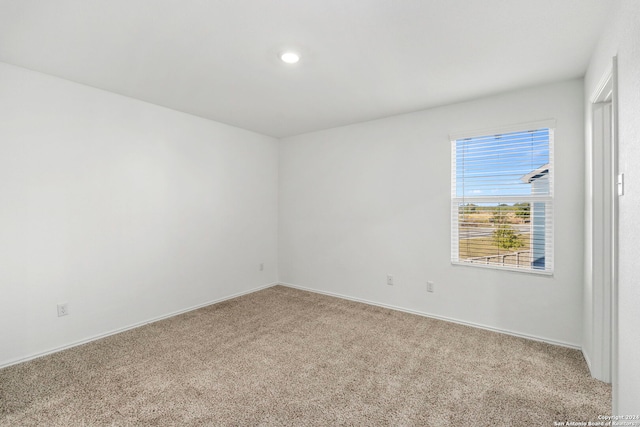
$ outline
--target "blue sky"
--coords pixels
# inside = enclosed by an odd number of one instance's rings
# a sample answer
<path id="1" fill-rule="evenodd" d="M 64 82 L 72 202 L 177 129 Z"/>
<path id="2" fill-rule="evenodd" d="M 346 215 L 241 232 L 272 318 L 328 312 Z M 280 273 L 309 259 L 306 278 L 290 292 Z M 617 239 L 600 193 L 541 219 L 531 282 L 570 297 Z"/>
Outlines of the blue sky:
<path id="1" fill-rule="evenodd" d="M 456 197 L 481 197 L 531 195 L 531 184 L 523 183 L 520 178 L 543 165 L 549 163 L 549 129 L 541 129 L 533 131 L 516 132 L 463 139 L 456 140 Z"/>

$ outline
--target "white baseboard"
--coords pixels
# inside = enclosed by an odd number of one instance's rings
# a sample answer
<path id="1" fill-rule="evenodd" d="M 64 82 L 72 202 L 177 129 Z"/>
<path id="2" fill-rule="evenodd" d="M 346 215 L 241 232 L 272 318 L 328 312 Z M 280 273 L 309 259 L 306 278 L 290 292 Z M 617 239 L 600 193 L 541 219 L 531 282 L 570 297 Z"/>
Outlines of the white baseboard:
<path id="1" fill-rule="evenodd" d="M 344 299 L 399 311 L 417 315 L 477 328 L 536 341 L 573 349 L 582 350 L 581 346 L 571 343 L 563 342 L 537 336 L 533 335 L 525 334 L 505 329 L 497 328 L 481 324 L 433 314 L 391 305 L 345 295 L 331 292 L 328 292 L 284 282 L 278 283 L 283 286 L 312 292 Z"/>
<path id="2" fill-rule="evenodd" d="M 417 315 L 500 333 L 574 349 L 583 350 L 580 346 L 570 343 L 563 342 L 508 330 L 433 314 L 363 299 L 336 293 L 328 292 L 284 282 L 273 282 L 268 284 L 193 306 L 120 328 L 96 335 L 62 346 L 16 359 L 0 364 L 0 369 L 68 349 L 152 323 L 211 305 L 278 285 L 307 291 L 339 298 Z M 582 351 L 584 357 L 591 370 L 591 364 L 587 354 Z"/>
<path id="3" fill-rule="evenodd" d="M 166 314 L 120 328 L 96 335 L 62 346 L 53 348 L 48 350 L 5 362 L 0 364 L 0 369 L 13 365 L 21 363 L 61 351 L 81 345 L 129 330 L 175 316 L 221 302 L 268 288 L 273 287 L 279 283 L 273 282 L 266 285 L 260 286 L 252 289 L 227 296 Z"/>
<path id="4" fill-rule="evenodd" d="M 595 376 L 593 374 L 592 365 L 589 357 L 587 352 L 584 351 L 584 349 L 582 349 L 582 354 L 587 364 L 591 376 Z"/>

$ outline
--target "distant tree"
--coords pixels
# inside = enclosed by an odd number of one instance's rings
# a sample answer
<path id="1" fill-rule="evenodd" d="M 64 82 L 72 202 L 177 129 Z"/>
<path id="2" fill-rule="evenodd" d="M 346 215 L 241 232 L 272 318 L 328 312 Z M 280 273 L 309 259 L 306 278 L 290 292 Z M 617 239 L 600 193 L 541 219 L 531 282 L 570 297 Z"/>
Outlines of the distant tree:
<path id="1" fill-rule="evenodd" d="M 523 203 L 517 203 L 514 205 L 516 208 L 515 215 L 527 222 L 530 218 L 530 205 L 527 201 Z"/>
<path id="2" fill-rule="evenodd" d="M 508 224 L 504 223 L 499 225 L 497 229 L 494 230 L 493 235 L 493 241 L 499 248 L 507 250 L 512 250 L 520 248 L 524 245 L 522 241 L 521 236 L 517 234 L 513 227 Z"/>
<path id="3" fill-rule="evenodd" d="M 495 224 L 503 224 L 507 223 L 508 205 L 504 204 L 499 204 L 493 211 L 493 215 L 490 221 Z"/>

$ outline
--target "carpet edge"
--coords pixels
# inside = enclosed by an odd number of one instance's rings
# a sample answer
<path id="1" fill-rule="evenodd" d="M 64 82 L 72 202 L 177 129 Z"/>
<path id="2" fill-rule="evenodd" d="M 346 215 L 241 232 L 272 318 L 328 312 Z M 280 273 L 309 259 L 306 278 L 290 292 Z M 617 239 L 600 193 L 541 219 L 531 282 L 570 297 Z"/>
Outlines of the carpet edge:
<path id="1" fill-rule="evenodd" d="M 192 311 L 211 305 L 269 288 L 281 284 L 278 282 L 271 282 L 271 283 L 253 288 L 248 290 L 223 297 L 193 306 L 148 319 L 134 324 L 95 335 L 61 346 L 15 359 L 0 363 L 0 369 L 5 368 L 52 354 L 95 341 L 133 329 Z"/>
<path id="2" fill-rule="evenodd" d="M 579 350 L 583 353 L 582 346 L 577 344 L 554 340 L 533 335 L 525 334 L 509 330 L 457 319 L 406 308 L 350 296 L 331 292 L 323 291 L 308 287 L 293 284 L 285 282 L 279 282 L 275 284 L 287 287 L 335 297 L 347 300 L 385 308 L 429 318 L 440 320 L 462 325 L 490 331 L 526 339 L 572 349 Z"/>

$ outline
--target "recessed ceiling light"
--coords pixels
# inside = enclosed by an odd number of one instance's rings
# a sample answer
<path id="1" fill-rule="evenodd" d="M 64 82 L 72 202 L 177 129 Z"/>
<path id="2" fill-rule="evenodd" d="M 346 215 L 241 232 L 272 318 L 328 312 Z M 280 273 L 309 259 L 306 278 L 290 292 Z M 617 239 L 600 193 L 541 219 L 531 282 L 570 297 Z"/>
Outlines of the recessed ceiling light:
<path id="1" fill-rule="evenodd" d="M 280 59 L 284 62 L 288 64 L 293 64 L 297 63 L 300 59 L 299 55 L 293 52 L 286 52 L 282 54 L 281 53 Z"/>

